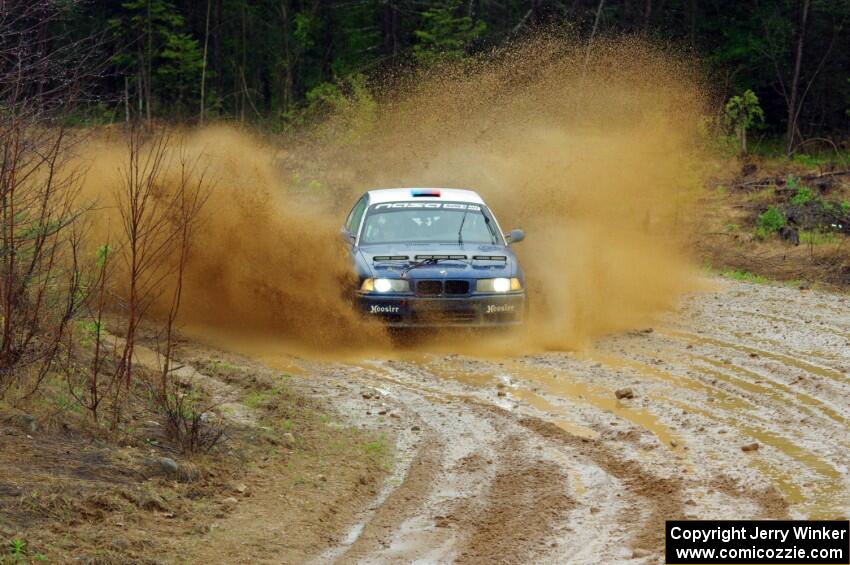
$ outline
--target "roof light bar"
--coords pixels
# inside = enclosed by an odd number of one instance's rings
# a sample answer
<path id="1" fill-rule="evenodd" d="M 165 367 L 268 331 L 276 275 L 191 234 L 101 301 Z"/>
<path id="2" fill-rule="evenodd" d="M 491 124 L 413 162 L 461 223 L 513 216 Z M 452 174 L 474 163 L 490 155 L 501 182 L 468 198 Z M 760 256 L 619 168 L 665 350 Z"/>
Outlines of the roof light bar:
<path id="1" fill-rule="evenodd" d="M 412 189 L 411 193 L 413 197 L 441 197 L 440 189 Z"/>

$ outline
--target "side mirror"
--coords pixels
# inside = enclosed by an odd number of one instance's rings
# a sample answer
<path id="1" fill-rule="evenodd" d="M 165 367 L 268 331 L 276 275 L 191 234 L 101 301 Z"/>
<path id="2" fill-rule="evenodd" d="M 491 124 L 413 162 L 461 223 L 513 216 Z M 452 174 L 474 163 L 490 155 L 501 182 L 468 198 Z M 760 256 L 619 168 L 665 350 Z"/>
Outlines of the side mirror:
<path id="1" fill-rule="evenodd" d="M 339 234 L 342 240 L 349 244 L 353 244 L 356 238 L 356 236 L 348 231 L 344 226 L 340 231 Z"/>
<path id="2" fill-rule="evenodd" d="M 507 238 L 508 243 L 517 243 L 525 239 L 525 234 L 523 230 L 519 229 L 513 229 L 507 234 L 505 234 L 506 240 Z"/>

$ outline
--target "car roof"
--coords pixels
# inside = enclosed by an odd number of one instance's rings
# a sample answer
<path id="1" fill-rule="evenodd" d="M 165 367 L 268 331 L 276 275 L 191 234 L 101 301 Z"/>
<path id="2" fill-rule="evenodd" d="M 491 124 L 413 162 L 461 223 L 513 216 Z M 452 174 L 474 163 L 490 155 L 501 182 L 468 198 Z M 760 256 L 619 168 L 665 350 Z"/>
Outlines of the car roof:
<path id="1" fill-rule="evenodd" d="M 398 188 L 376 189 L 368 191 L 369 200 L 369 204 L 392 202 L 415 201 L 448 201 L 481 204 L 485 204 L 480 195 L 473 191 L 465 189 L 449 188 L 429 188 L 411 187 L 409 188 Z M 439 196 L 413 196 L 414 191 L 432 191 L 439 192 Z"/>

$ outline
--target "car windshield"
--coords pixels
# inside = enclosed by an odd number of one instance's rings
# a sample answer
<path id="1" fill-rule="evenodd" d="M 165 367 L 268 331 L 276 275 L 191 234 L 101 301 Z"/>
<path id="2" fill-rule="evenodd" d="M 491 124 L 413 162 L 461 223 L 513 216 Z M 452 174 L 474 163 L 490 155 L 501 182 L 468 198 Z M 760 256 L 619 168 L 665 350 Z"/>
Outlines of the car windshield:
<path id="1" fill-rule="evenodd" d="M 458 243 L 495 244 L 499 241 L 495 225 L 484 206 L 460 203 L 408 202 L 377 204 L 369 209 L 361 233 L 360 244 L 409 243 Z"/>

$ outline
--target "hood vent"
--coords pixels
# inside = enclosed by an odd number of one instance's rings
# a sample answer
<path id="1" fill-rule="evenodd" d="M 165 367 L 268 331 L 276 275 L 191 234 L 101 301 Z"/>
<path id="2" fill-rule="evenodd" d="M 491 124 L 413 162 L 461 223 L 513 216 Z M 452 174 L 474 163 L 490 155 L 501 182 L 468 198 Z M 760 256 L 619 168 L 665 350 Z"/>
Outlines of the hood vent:
<path id="1" fill-rule="evenodd" d="M 414 259 L 418 261 L 427 260 L 466 260 L 469 258 L 465 255 L 416 255 Z"/>
<path id="2" fill-rule="evenodd" d="M 474 260 L 493 261 L 503 261 L 501 262 L 507 261 L 507 256 L 491 256 L 477 255 L 472 257 Z"/>
<path id="3" fill-rule="evenodd" d="M 373 261 L 377 262 L 380 261 L 405 261 L 409 260 L 409 257 L 405 255 L 384 255 L 382 256 L 373 256 Z"/>

